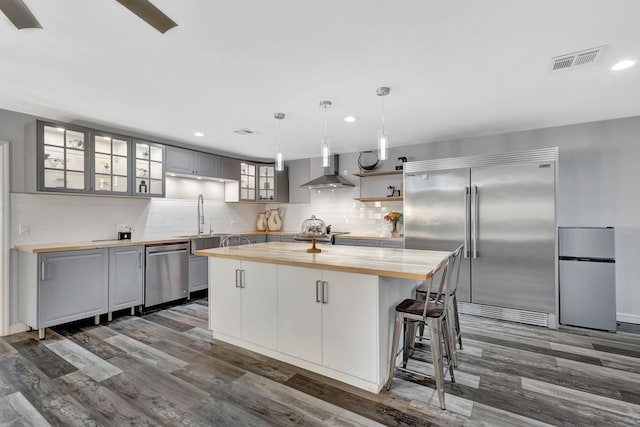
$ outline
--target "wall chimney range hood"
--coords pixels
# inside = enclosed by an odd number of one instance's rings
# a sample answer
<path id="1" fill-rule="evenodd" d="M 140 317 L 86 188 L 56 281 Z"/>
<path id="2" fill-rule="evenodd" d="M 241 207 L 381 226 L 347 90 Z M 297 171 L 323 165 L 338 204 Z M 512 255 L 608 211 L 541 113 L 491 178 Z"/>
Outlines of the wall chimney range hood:
<path id="1" fill-rule="evenodd" d="M 333 159 L 328 168 L 324 168 L 324 175 L 310 181 L 304 184 L 300 185 L 301 188 L 318 189 L 352 188 L 356 186 L 338 175 L 339 167 L 339 156 L 334 154 Z"/>

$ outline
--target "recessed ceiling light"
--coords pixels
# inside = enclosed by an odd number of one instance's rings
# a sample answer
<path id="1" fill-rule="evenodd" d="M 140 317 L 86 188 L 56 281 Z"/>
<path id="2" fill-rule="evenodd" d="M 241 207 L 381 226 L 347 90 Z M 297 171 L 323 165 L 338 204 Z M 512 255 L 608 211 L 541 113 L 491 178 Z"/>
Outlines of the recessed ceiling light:
<path id="1" fill-rule="evenodd" d="M 624 60 L 617 63 L 611 67 L 611 71 L 612 70 L 616 71 L 625 69 L 635 65 L 635 61 L 631 60 Z"/>
<path id="2" fill-rule="evenodd" d="M 344 118 L 344 121 L 350 123 L 354 122 L 358 119 L 356 117 L 352 116 L 348 116 Z"/>
<path id="3" fill-rule="evenodd" d="M 195 131 L 197 132 L 194 132 L 194 136 L 199 137 L 203 137 L 204 135 L 204 133 L 199 131 Z"/>

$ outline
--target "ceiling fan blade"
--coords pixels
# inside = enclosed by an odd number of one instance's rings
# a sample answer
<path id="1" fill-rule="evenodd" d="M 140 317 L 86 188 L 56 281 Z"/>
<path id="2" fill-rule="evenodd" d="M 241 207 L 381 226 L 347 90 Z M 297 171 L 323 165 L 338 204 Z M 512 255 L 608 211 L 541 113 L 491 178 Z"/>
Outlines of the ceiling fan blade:
<path id="1" fill-rule="evenodd" d="M 121 4 L 139 17 L 157 30 L 163 34 L 170 29 L 178 25 L 160 10 L 147 0 L 116 0 Z"/>
<path id="2" fill-rule="evenodd" d="M 42 28 L 41 25 L 22 0 L 0 0 L 0 9 L 14 25 L 17 29 L 34 28 Z"/>

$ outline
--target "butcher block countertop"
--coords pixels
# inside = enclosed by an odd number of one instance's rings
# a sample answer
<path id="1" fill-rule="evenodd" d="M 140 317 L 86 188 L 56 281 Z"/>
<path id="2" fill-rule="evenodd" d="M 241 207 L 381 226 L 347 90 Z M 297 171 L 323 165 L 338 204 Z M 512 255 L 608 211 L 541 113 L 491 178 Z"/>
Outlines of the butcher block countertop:
<path id="1" fill-rule="evenodd" d="M 450 252 L 405 249 L 328 245 L 318 245 L 322 252 L 315 254 L 305 252 L 312 244 L 298 243 L 269 242 L 256 244 L 209 249 L 197 251 L 195 255 L 217 257 L 286 265 L 366 274 L 416 280 L 425 280 L 432 276 L 433 271 L 439 262 L 448 256 Z"/>
<path id="2" fill-rule="evenodd" d="M 400 242 L 404 241 L 404 238 L 400 237 L 381 236 L 369 235 L 350 233 L 343 234 L 339 234 L 334 237 L 337 239 L 346 239 L 369 240 L 375 240 L 396 241 L 400 241 Z"/>
<path id="3" fill-rule="evenodd" d="M 30 253 L 42 253 L 77 250 L 92 249 L 99 249 L 115 247 L 158 244 L 187 242 L 191 239 L 188 237 L 169 237 L 165 238 L 142 240 L 101 240 L 82 242 L 50 243 L 23 245 L 16 245 L 15 249 L 19 251 Z"/>

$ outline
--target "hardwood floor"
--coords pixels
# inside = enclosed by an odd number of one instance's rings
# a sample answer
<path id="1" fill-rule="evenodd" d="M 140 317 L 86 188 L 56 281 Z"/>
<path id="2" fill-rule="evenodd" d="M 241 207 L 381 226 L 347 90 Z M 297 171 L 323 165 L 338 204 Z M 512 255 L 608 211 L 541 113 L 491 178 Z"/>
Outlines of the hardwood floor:
<path id="1" fill-rule="evenodd" d="M 506 426 L 577 425 L 640 425 L 640 331 L 636 325 L 621 325 L 617 334 L 574 329 L 553 330 L 470 316 L 461 317 L 464 349 L 460 354 L 455 384 L 446 383 L 447 411 L 439 410 L 433 381 L 395 374 L 392 391 L 373 394 L 269 358 L 214 340 L 207 328 L 208 302 L 204 299 L 137 317 L 124 315 L 97 327 L 90 321 L 73 323 L 47 330 L 47 339 L 39 342 L 36 331 L 0 338 L 0 425 L 71 426 L 102 425 L 221 425 L 256 426 L 271 425 L 502 425 Z M 412 367 L 429 371 L 431 364 L 412 359 Z"/>

